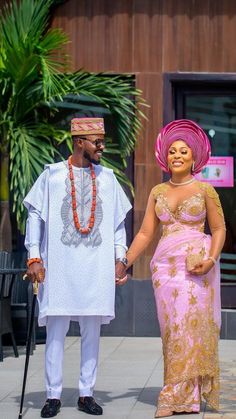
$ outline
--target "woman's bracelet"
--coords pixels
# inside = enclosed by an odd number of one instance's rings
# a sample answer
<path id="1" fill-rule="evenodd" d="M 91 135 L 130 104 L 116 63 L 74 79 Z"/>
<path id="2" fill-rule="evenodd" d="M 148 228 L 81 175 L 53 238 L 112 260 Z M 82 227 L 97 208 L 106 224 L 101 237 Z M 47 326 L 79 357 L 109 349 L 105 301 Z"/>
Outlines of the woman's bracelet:
<path id="1" fill-rule="evenodd" d="M 42 259 L 40 258 L 31 258 L 27 260 L 27 267 L 30 267 L 31 264 L 36 263 L 42 263 Z"/>
<path id="2" fill-rule="evenodd" d="M 210 256 L 207 258 L 212 261 L 214 265 L 217 263 L 216 259 L 214 257 Z"/>

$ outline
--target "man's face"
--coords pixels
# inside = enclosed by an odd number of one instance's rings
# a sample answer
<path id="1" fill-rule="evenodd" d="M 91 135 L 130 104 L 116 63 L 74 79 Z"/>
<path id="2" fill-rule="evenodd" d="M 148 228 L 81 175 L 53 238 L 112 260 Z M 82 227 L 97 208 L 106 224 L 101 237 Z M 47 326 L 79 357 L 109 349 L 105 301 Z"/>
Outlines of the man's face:
<path id="1" fill-rule="evenodd" d="M 80 138 L 82 142 L 83 152 L 83 157 L 93 164 L 99 164 L 103 151 L 105 147 L 104 136 L 103 134 L 96 134 L 92 135 L 80 136 L 78 139 Z"/>

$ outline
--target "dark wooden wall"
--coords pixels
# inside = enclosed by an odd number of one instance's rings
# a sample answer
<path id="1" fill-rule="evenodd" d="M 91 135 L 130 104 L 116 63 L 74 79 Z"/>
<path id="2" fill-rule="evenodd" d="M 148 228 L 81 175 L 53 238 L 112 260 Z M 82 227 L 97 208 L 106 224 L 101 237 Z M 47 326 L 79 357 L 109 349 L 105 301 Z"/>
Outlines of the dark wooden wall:
<path id="1" fill-rule="evenodd" d="M 68 33 L 71 42 L 68 46 L 68 52 L 72 57 L 72 69 L 78 69 L 82 67 L 90 71 L 108 71 L 118 73 L 135 73 L 137 87 L 141 88 L 150 108 L 147 112 L 148 120 L 144 125 L 135 154 L 135 232 L 140 224 L 144 214 L 147 199 L 150 189 L 157 183 L 161 182 L 161 173 L 156 165 L 153 152 L 155 139 L 162 124 L 163 106 L 165 99 L 163 95 L 163 73 L 173 71 L 216 72 L 236 72 L 236 0 L 69 0 L 56 9 L 52 23 L 53 27 L 60 27 Z M 135 277 L 146 277 L 150 276 L 148 263 L 153 250 L 154 243 L 135 265 L 134 272 Z"/>

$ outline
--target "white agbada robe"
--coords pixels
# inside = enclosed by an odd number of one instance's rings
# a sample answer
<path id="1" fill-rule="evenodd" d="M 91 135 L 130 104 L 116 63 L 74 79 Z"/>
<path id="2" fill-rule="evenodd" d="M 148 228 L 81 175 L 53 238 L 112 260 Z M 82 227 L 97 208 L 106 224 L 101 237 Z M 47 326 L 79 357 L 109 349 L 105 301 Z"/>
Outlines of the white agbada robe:
<path id="1" fill-rule="evenodd" d="M 124 220 L 131 206 L 123 190 L 116 179 L 112 170 L 98 165 L 94 167 L 96 176 L 97 194 L 97 202 L 94 227 L 89 235 L 83 235 L 74 227 L 68 166 L 68 161 L 48 165 L 39 177 L 24 200 L 24 204 L 29 211 L 32 207 L 39 213 L 42 220 L 42 227 L 40 243 L 40 254 L 46 269 L 45 283 L 39 285 L 39 326 L 46 325 L 47 316 L 78 316 L 85 316 L 92 315 L 101 316 L 101 323 L 109 323 L 114 316 L 115 284 L 115 252 L 114 248 L 115 234 L 120 225 Z M 90 215 L 92 195 L 90 169 L 73 167 L 76 190 L 77 211 L 81 225 L 87 226 Z M 26 247 L 30 240 L 29 231 L 26 235 Z"/>

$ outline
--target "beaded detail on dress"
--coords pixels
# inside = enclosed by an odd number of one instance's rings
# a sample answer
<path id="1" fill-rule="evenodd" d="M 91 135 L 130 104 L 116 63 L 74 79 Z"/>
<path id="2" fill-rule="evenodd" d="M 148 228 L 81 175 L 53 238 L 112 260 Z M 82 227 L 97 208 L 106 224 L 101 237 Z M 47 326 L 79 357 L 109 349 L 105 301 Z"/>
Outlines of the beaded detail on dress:
<path id="1" fill-rule="evenodd" d="M 198 182 L 199 187 L 204 191 L 205 191 L 210 198 L 214 199 L 215 202 L 217 206 L 217 211 L 223 218 L 224 216 L 221 204 L 219 197 L 219 196 L 216 191 L 210 184 L 203 182 Z"/>
<path id="2" fill-rule="evenodd" d="M 177 207 L 175 211 L 171 210 L 165 193 L 168 188 L 167 184 L 161 184 L 154 188 L 153 192 L 156 202 L 155 210 L 157 216 L 160 220 L 163 226 L 163 230 L 162 235 L 165 236 L 176 233 L 185 229 L 188 228 L 203 232 L 204 228 L 206 213 L 205 199 L 203 193 L 197 192 L 192 195 L 187 199 L 184 199 Z"/>

